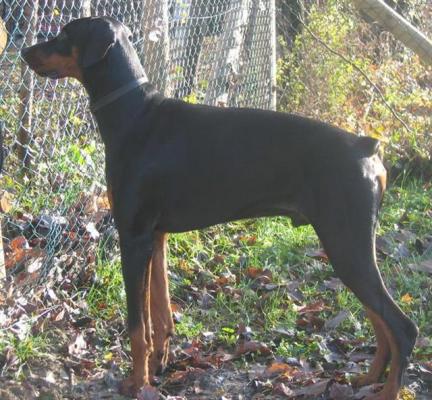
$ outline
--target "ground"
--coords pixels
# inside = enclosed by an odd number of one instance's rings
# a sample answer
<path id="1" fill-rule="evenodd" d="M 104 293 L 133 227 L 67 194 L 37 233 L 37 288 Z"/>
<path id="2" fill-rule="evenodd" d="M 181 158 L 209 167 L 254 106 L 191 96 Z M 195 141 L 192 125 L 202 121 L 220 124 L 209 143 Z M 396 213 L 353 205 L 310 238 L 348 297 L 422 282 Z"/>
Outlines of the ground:
<path id="1" fill-rule="evenodd" d="M 375 350 L 374 338 L 361 306 L 334 275 L 311 227 L 294 228 L 283 218 L 238 222 L 201 231 L 170 236 L 170 282 L 176 328 L 176 335 L 171 346 L 170 365 L 155 383 L 161 398 L 175 399 L 359 399 L 376 387 L 366 388 L 359 392 L 350 387 L 350 378 L 367 369 Z M 123 399 L 117 392 L 117 384 L 130 368 L 129 346 L 125 329 L 125 304 L 115 234 L 107 211 L 91 209 L 82 214 L 82 229 L 70 230 L 59 242 L 50 269 L 42 266 L 44 232 L 29 233 L 29 225 L 21 224 L 24 215 L 16 215 L 16 225 L 24 228 L 7 231 L 9 242 L 6 251 L 9 280 L 0 293 L 0 399 Z M 377 246 L 380 267 L 389 290 L 400 306 L 420 327 L 420 336 L 406 376 L 402 399 L 432 399 L 432 286 L 432 185 L 419 179 L 399 179 L 388 191 L 381 214 Z M 149 389 L 140 394 L 139 399 L 158 398 Z M 41 215 L 27 220 L 42 220 Z"/>

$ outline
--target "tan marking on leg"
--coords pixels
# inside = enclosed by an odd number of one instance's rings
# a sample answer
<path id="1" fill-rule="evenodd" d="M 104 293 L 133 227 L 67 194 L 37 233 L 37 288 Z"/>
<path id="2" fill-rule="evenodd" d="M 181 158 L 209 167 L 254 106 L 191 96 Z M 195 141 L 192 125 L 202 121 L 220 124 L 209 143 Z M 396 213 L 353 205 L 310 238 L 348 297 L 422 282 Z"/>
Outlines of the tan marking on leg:
<path id="1" fill-rule="evenodd" d="M 120 392 L 125 395 L 135 397 L 139 389 L 150 382 L 149 371 L 149 356 L 153 353 L 152 326 L 150 311 L 150 298 L 151 294 L 150 290 L 151 272 L 151 259 L 144 278 L 143 291 L 143 308 L 142 317 L 138 325 L 133 331 L 129 332 L 131 347 L 131 354 L 133 362 L 133 370 L 131 376 L 122 381 L 120 388 Z"/>
<path id="2" fill-rule="evenodd" d="M 150 305 L 151 293 L 151 286 L 152 264 L 152 259 L 149 264 L 145 278 L 144 288 L 143 311 L 143 317 L 145 330 L 144 335 L 147 346 L 145 350 L 144 371 L 147 382 L 149 381 L 149 358 L 153 350 L 152 327 L 152 322 Z"/>
<path id="3" fill-rule="evenodd" d="M 134 331 L 130 333 L 131 353 L 133 364 L 132 374 L 121 382 L 120 391 L 123 395 L 135 397 L 140 388 L 149 383 L 148 364 L 148 360 L 151 353 L 151 348 L 146 340 L 144 329 L 145 324 L 142 322 Z"/>
<path id="4" fill-rule="evenodd" d="M 113 194 L 111 186 L 108 183 L 107 191 L 108 203 L 109 201 L 110 209 L 111 213 L 113 213 L 114 209 L 114 205 Z"/>
<path id="5" fill-rule="evenodd" d="M 153 327 L 153 331 L 154 351 L 150 359 L 149 372 L 151 376 L 155 375 L 160 369 L 165 367 L 168 361 L 169 349 L 169 342 L 174 330 L 174 324 L 172 318 L 169 291 L 169 285 L 167 271 L 167 235 L 163 233 L 158 233 L 155 238 L 152 262 L 151 289 L 151 312 Z"/>
<path id="6" fill-rule="evenodd" d="M 366 313 L 372 324 L 377 340 L 377 350 L 371 366 L 367 374 L 361 375 L 351 380 L 353 387 L 359 387 L 369 385 L 378 382 L 388 363 L 390 358 L 390 346 L 385 332 L 385 328 L 382 322 L 370 309 L 366 308 Z"/>
<path id="7" fill-rule="evenodd" d="M 368 400 L 398 400 L 398 393 L 400 388 L 400 384 L 399 380 L 401 371 L 400 358 L 400 353 L 398 344 L 397 344 L 393 335 L 383 319 L 377 314 L 370 310 L 369 311 L 368 315 L 372 315 L 372 317 L 375 321 L 379 321 L 380 326 L 386 337 L 391 353 L 391 357 L 390 369 L 389 374 L 382 390 L 377 393 L 367 397 Z"/>
<path id="8" fill-rule="evenodd" d="M 386 189 L 387 183 L 387 172 L 378 156 L 379 155 L 374 156 L 378 159 L 378 163 L 376 163 L 380 166 L 377 171 L 377 179 L 379 183 L 381 192 L 381 200 L 383 199 L 384 193 Z"/>

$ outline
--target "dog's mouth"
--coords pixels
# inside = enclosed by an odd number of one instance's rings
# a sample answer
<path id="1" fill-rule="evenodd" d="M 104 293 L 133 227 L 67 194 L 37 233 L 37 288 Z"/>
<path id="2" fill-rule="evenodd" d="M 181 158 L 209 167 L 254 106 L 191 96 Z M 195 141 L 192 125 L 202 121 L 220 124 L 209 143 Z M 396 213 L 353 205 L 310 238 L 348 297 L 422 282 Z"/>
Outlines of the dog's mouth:
<path id="1" fill-rule="evenodd" d="M 54 69 L 51 69 L 42 64 L 34 64 L 26 60 L 30 68 L 31 69 L 38 75 L 45 78 L 56 79 L 62 78 L 62 77 L 58 70 Z"/>
<path id="2" fill-rule="evenodd" d="M 58 71 L 54 70 L 44 70 L 42 69 L 38 70 L 34 69 L 34 70 L 38 75 L 42 77 L 46 77 L 52 79 L 58 79 L 62 78 L 61 74 Z"/>

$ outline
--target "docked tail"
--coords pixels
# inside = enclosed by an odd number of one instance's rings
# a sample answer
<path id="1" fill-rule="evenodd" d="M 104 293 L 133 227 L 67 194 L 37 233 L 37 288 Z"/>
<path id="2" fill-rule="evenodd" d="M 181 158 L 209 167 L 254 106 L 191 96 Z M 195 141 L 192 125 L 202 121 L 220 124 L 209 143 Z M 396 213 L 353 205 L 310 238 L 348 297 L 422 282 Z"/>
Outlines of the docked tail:
<path id="1" fill-rule="evenodd" d="M 378 153 L 380 145 L 380 143 L 378 140 L 368 136 L 360 136 L 356 144 L 357 149 L 361 152 L 361 155 L 365 157 L 369 157 L 373 155 Z"/>

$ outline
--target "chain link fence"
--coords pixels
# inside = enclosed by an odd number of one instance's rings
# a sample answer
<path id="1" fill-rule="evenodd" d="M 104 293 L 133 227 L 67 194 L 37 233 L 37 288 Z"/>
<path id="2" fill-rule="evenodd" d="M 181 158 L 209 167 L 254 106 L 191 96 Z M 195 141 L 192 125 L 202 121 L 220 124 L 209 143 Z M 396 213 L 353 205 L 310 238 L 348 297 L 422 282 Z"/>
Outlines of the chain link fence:
<path id="1" fill-rule="evenodd" d="M 140 0 L 0 0 L 0 17 L 4 20 L 8 34 L 7 46 L 0 58 L 1 71 L 0 92 L 0 119 L 4 124 L 5 167 L 1 181 L 2 226 L 7 272 L 18 280 L 24 270 L 23 283 L 46 274 L 58 274 L 58 280 L 62 280 L 61 270 L 75 268 L 77 280 L 83 273 L 82 267 L 95 262 L 99 256 L 116 254 L 115 235 L 105 191 L 103 149 L 89 111 L 87 98 L 79 83 L 73 80 L 52 81 L 38 78 L 25 66 L 20 57 L 21 47 L 56 36 L 62 25 L 74 18 L 97 15 L 110 15 L 124 22 L 133 31 L 133 40 L 151 81 L 166 95 L 196 102 L 224 106 L 245 106 L 275 109 L 316 117 L 360 134 L 372 135 L 383 139 L 390 159 L 413 156 L 430 161 L 430 148 L 432 83 L 430 71 L 414 53 L 348 1 L 296 0 Z M 431 36 L 432 4 L 427 0 L 392 0 L 389 4 L 427 36 Z"/>

